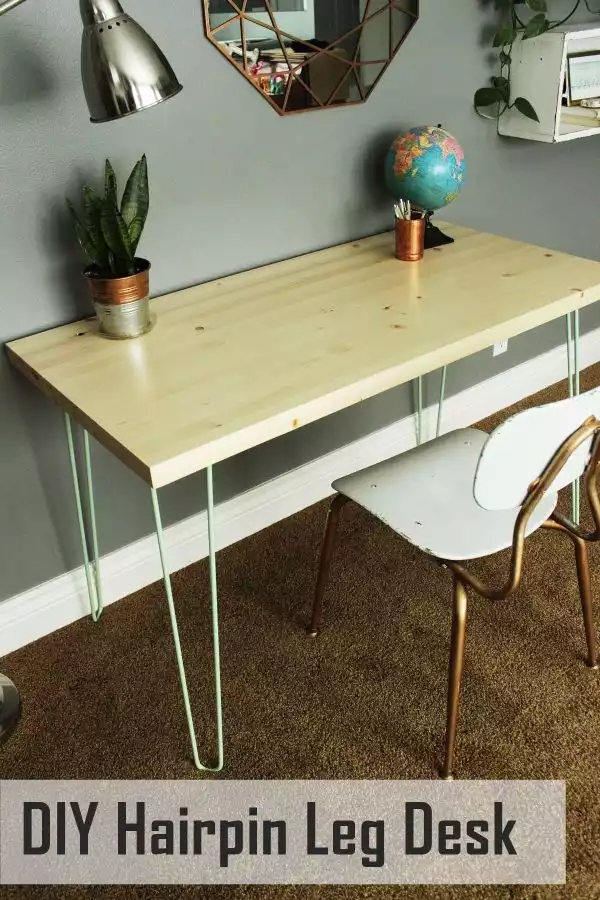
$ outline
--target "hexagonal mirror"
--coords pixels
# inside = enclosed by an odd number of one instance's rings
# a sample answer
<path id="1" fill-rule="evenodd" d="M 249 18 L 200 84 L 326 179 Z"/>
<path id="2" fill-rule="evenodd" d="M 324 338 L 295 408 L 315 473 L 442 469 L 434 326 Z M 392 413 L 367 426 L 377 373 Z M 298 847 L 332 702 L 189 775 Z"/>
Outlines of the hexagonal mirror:
<path id="1" fill-rule="evenodd" d="M 206 35 L 227 59 L 281 115 L 365 102 L 419 17 L 419 0 L 203 0 Z"/>

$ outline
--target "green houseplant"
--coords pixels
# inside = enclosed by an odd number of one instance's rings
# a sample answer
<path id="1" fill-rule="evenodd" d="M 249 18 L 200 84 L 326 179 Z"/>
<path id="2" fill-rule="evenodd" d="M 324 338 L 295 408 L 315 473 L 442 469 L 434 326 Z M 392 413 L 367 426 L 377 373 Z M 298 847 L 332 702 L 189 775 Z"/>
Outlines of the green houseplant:
<path id="1" fill-rule="evenodd" d="M 119 204 L 117 180 L 111 161 L 106 159 L 104 191 L 102 195 L 88 185 L 82 188 L 83 211 L 80 215 L 68 198 L 67 204 L 72 217 L 76 236 L 89 264 L 84 273 L 89 285 L 101 332 L 112 337 L 136 337 L 148 330 L 151 323 L 149 309 L 149 276 L 150 262 L 135 255 L 149 211 L 149 189 L 147 162 L 145 154 L 135 165 L 127 181 Z"/>
<path id="2" fill-rule="evenodd" d="M 573 4 L 564 17 L 554 20 L 549 17 L 549 6 L 554 0 L 495 0 L 495 6 L 501 12 L 502 20 L 492 39 L 492 47 L 498 52 L 499 74 L 491 77 L 489 85 L 478 89 L 474 96 L 474 105 L 477 112 L 484 117 L 497 120 L 508 110 L 514 108 L 523 115 L 535 121 L 539 121 L 537 112 L 526 97 L 511 98 L 511 71 L 513 47 L 517 40 L 527 40 L 542 34 L 553 28 L 557 28 L 569 21 L 584 6 L 590 14 L 600 14 L 600 9 L 591 8 L 590 0 L 573 0 Z"/>

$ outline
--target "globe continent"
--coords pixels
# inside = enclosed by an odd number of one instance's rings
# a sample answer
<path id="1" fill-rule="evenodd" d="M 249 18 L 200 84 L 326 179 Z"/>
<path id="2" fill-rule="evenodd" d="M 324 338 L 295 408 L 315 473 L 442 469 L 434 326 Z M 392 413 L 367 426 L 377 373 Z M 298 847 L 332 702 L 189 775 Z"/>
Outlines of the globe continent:
<path id="1" fill-rule="evenodd" d="M 420 126 L 412 129 L 396 138 L 389 151 L 386 161 L 386 182 L 391 193 L 396 200 L 403 199 L 425 210 L 432 211 L 443 208 L 456 198 L 465 182 L 467 170 L 464 153 L 458 141 L 444 129 L 431 126 Z"/>

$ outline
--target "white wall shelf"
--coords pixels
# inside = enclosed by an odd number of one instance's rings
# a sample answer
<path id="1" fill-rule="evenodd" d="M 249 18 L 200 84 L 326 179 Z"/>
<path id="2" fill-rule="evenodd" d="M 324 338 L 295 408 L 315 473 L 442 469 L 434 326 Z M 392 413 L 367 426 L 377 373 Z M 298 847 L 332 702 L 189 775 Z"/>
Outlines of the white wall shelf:
<path id="1" fill-rule="evenodd" d="M 511 102 L 518 96 L 525 97 L 533 105 L 540 119 L 539 124 L 525 117 L 515 109 L 508 110 L 499 120 L 498 129 L 501 135 L 551 143 L 559 143 L 600 134 L 600 125 L 589 127 L 587 123 L 580 125 L 565 120 L 569 108 L 563 105 L 563 95 L 567 70 L 567 59 L 570 54 L 592 51 L 600 51 L 600 23 L 589 25 L 574 26 L 568 29 L 550 31 L 538 37 L 525 40 L 518 39 L 513 46 L 511 78 Z"/>

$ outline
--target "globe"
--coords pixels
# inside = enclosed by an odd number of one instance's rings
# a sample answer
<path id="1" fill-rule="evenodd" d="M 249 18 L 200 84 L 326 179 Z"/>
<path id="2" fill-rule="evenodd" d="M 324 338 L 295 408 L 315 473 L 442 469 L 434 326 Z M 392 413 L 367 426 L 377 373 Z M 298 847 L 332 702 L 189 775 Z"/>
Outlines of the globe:
<path id="1" fill-rule="evenodd" d="M 458 141 L 443 128 L 431 126 L 418 126 L 396 138 L 389 150 L 386 161 L 386 180 L 388 188 L 395 199 L 408 201 L 426 211 L 433 211 L 443 208 L 456 198 L 465 181 L 467 171 L 464 153 Z"/>

